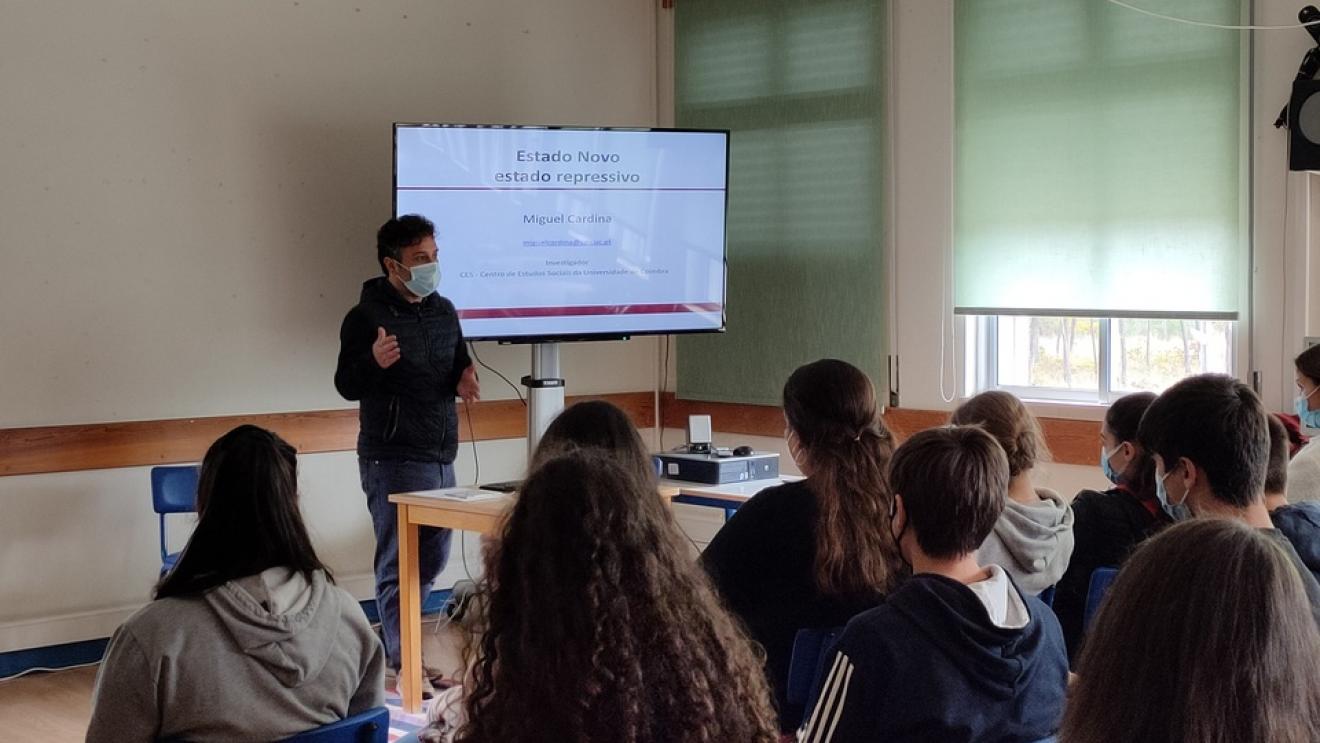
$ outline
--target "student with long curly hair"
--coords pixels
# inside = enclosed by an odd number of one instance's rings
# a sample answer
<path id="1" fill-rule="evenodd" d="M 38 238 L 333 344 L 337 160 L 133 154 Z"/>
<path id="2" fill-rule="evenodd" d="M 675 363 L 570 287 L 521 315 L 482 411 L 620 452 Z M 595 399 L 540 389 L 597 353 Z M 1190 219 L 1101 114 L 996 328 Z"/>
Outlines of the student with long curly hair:
<path id="1" fill-rule="evenodd" d="M 782 731 L 794 731 L 801 719 L 804 709 L 787 701 L 787 678 L 795 635 L 800 629 L 835 627 L 876 604 L 894 587 L 903 570 L 895 541 L 885 526 L 893 499 L 885 474 L 893 449 L 893 438 L 881 419 L 872 383 L 861 370 L 843 361 L 828 358 L 799 367 L 790 377 L 782 393 L 789 449 L 805 480 L 766 489 L 749 500 L 710 542 L 701 560 L 728 605 L 767 652 L 767 673 L 776 696 Z"/>
<path id="2" fill-rule="evenodd" d="M 1151 743 L 1312 743 L 1320 727 L 1320 638 L 1298 570 L 1279 541 L 1236 520 L 1204 518 L 1179 523 L 1142 544 L 1124 565 L 1083 645 L 1076 682 L 1072 686 L 1060 736 L 1065 743 L 1107 743 L 1111 741 L 1145 741 Z"/>
<path id="3" fill-rule="evenodd" d="M 477 639 L 465 689 L 465 717 L 452 738 L 460 743 L 526 743 L 545 741 L 577 741 L 581 743 L 687 743 L 725 741 L 771 743 L 779 738 L 768 691 L 754 648 L 722 607 L 704 575 L 690 558 L 668 508 L 656 492 L 653 481 L 601 454 L 580 448 L 542 462 L 530 473 L 498 538 L 488 548 Z"/>

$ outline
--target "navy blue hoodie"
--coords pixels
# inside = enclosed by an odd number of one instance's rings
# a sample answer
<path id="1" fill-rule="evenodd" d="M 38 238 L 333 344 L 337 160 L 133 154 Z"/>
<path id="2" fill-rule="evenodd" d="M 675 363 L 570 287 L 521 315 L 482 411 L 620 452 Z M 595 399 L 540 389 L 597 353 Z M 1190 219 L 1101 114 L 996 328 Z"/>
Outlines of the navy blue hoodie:
<path id="1" fill-rule="evenodd" d="M 1318 582 L 1320 579 L 1320 502 L 1300 502 L 1282 506 L 1270 512 L 1270 517 L 1276 529 L 1284 535 L 1292 545 L 1305 567 L 1309 569 Z"/>
<path id="2" fill-rule="evenodd" d="M 1020 594 L 1031 620 L 1021 630 L 995 627 L 980 599 L 966 585 L 942 576 L 922 574 L 910 578 L 881 605 L 852 619 L 839 641 L 814 709 L 798 738 L 813 743 L 852 741 L 907 741 L 1034 743 L 1055 734 L 1062 715 L 1067 684 L 1068 662 L 1059 623 L 1052 613 L 1038 598 Z"/>

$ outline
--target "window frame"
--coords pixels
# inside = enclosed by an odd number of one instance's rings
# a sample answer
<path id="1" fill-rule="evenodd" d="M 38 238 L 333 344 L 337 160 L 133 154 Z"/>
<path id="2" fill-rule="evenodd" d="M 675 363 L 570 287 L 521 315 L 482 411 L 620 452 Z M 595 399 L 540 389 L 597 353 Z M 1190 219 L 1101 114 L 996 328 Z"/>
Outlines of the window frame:
<path id="1" fill-rule="evenodd" d="M 965 397 L 969 397 L 980 392 L 992 390 L 1006 391 L 1027 402 L 1073 406 L 1104 407 L 1135 390 L 1113 390 L 1112 385 L 1112 322 L 1116 320 L 1137 319 L 1156 319 L 1190 321 L 1205 319 L 1196 317 L 1131 318 L 1123 316 L 1076 315 L 1078 319 L 1094 320 L 1098 323 L 1099 351 L 1097 362 L 1098 383 L 1095 391 L 999 384 L 998 375 L 999 363 L 998 320 L 1005 317 L 1050 317 L 1046 315 L 1016 314 L 1010 315 L 965 315 L 963 326 L 967 364 Z M 1227 355 L 1230 375 L 1239 378 L 1239 335 L 1242 323 L 1241 319 L 1228 321 L 1229 325 Z"/>

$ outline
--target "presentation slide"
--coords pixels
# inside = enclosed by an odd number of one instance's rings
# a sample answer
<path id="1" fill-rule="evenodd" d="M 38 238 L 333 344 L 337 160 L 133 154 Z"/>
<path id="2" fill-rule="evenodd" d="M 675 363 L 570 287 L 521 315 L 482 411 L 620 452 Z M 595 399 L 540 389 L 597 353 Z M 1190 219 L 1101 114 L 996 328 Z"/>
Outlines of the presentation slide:
<path id="1" fill-rule="evenodd" d="M 727 133 L 662 130 L 607 130 L 399 125 L 395 129 L 396 214 L 422 214 L 435 222 L 441 277 L 439 292 L 456 304 L 465 336 L 482 340 L 602 336 L 721 330 L 724 322 Z"/>

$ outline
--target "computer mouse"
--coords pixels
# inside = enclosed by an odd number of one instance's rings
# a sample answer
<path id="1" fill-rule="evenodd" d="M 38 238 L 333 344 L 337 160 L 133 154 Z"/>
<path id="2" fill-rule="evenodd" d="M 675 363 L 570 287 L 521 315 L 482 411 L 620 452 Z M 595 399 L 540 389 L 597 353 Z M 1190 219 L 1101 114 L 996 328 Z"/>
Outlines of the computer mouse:
<path id="1" fill-rule="evenodd" d="M 742 457 L 750 456 L 755 453 L 752 447 L 744 445 L 734 448 L 733 452 L 733 456 Z"/>

